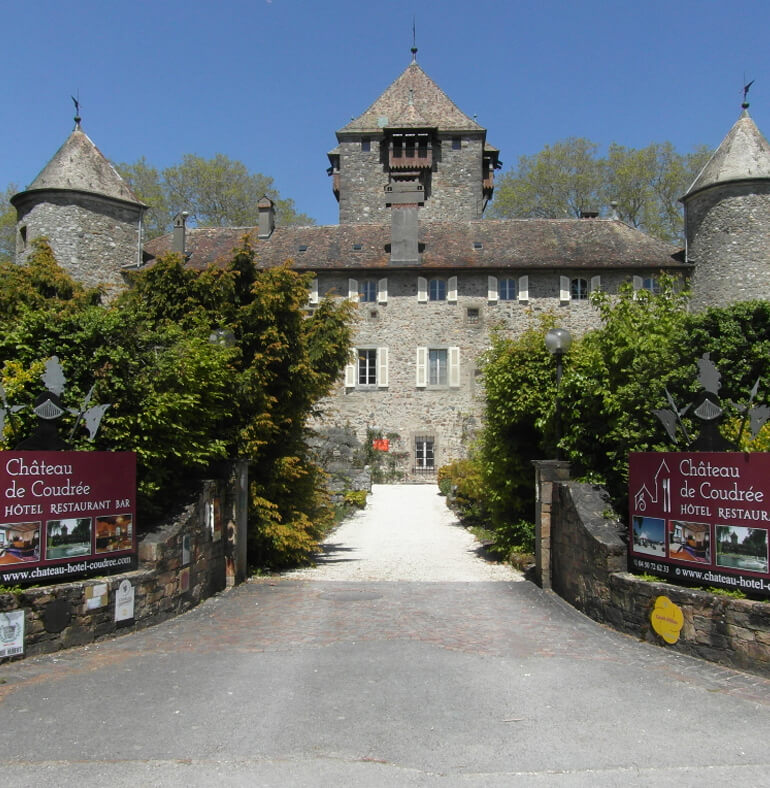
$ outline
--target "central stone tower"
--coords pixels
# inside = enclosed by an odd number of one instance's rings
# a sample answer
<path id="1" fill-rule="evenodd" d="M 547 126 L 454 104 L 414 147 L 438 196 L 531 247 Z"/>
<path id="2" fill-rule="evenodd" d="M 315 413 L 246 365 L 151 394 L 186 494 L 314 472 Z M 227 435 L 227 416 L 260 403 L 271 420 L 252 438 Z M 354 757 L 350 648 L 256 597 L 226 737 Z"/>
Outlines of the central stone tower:
<path id="1" fill-rule="evenodd" d="M 333 190 L 338 201 L 340 224 L 391 223 L 391 206 L 402 204 L 420 205 L 420 221 L 458 221 L 480 219 L 493 191 L 493 172 L 499 167 L 498 150 L 486 144 L 486 130 L 462 112 L 421 68 L 414 57 L 411 64 L 368 109 L 337 132 L 338 146 L 328 154 L 331 165 L 328 171 L 333 178 Z"/>

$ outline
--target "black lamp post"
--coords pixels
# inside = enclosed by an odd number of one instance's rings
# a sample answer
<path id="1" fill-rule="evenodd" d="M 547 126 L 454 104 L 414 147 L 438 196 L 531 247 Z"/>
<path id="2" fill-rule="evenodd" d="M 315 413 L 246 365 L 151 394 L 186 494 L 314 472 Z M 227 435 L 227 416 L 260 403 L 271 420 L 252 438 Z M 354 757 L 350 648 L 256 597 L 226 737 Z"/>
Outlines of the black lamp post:
<path id="1" fill-rule="evenodd" d="M 562 435 L 562 428 L 561 407 L 559 389 L 563 372 L 563 357 L 571 345 L 572 338 L 567 330 L 560 328 L 555 328 L 548 331 L 545 337 L 545 345 L 549 352 L 555 357 L 556 365 L 555 421 L 556 425 L 555 451 L 557 460 L 561 460 L 561 451 L 559 445 Z"/>

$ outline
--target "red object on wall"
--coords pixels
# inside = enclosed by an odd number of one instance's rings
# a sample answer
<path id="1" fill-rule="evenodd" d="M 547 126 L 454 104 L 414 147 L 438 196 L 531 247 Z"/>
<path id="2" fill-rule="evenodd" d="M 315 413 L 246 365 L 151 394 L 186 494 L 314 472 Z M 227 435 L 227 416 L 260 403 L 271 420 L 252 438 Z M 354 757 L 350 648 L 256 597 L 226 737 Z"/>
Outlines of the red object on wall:
<path id="1" fill-rule="evenodd" d="M 389 439 L 382 438 L 380 439 L 374 439 L 372 443 L 373 449 L 378 451 L 382 451 L 386 452 L 389 451 Z"/>

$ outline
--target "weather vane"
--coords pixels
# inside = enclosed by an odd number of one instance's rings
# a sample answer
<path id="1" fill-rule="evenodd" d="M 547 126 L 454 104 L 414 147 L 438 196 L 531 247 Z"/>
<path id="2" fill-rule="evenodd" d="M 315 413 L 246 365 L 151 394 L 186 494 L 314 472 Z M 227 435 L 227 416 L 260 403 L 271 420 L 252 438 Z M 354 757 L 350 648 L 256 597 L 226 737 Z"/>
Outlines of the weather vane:
<path id="1" fill-rule="evenodd" d="M 416 19 L 413 15 L 413 44 L 411 50 L 412 56 L 413 58 L 412 63 L 416 62 L 416 57 L 418 49 L 416 45 Z"/>
<path id="2" fill-rule="evenodd" d="M 677 429 L 678 427 L 691 451 L 721 451 L 738 450 L 748 421 L 752 439 L 756 437 L 762 427 L 770 417 L 770 408 L 766 405 L 753 406 L 759 389 L 760 378 L 754 383 L 747 405 L 733 405 L 743 415 L 738 435 L 734 443 L 723 437 L 719 430 L 724 414 L 719 395 L 721 376 L 717 368 L 710 359 L 710 354 L 706 353 L 697 363 L 699 368 L 698 381 L 701 385 L 702 389 L 696 396 L 693 402 L 679 409 L 668 389 L 664 390 L 670 408 L 654 410 L 653 413 L 659 418 L 673 442 L 678 444 Z M 697 439 L 692 439 L 682 419 L 689 411 L 702 425 Z"/>
<path id="3" fill-rule="evenodd" d="M 755 80 L 751 80 L 751 81 L 745 84 L 743 88 L 743 96 L 742 109 L 749 109 L 749 103 L 747 97 L 749 90 L 753 84 Z M 744 81 L 745 83 L 745 76 Z"/>
<path id="4" fill-rule="evenodd" d="M 73 102 L 75 107 L 75 115 L 74 119 L 76 126 L 76 128 L 80 128 L 81 121 L 82 119 L 80 115 L 80 103 L 78 98 L 71 96 Z"/>

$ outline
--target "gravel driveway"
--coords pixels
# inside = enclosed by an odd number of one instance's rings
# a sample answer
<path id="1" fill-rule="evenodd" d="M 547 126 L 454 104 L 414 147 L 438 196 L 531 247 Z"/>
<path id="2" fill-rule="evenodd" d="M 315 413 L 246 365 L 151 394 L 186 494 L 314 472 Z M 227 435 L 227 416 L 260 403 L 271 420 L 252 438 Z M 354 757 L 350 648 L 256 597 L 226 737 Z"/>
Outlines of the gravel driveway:
<path id="1" fill-rule="evenodd" d="M 288 577 L 335 581 L 394 581 L 473 582 L 503 580 L 523 580 L 522 575 L 511 567 L 485 561 L 478 554 L 480 545 L 473 535 L 461 526 L 434 485 L 374 485 L 365 510 L 356 513 L 326 539 L 316 567 L 287 573 Z"/>

